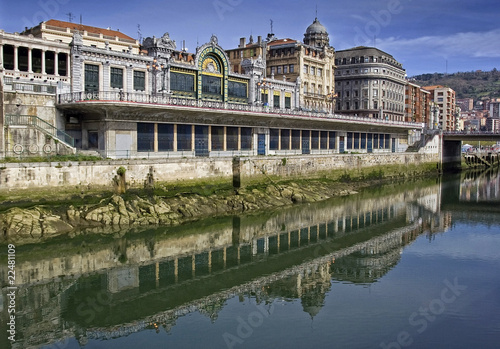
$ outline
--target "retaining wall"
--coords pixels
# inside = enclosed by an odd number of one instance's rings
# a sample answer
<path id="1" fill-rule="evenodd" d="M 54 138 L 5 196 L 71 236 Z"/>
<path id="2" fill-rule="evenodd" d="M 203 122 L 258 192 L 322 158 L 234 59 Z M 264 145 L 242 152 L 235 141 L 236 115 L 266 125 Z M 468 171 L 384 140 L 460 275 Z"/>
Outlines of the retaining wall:
<path id="1" fill-rule="evenodd" d="M 92 162 L 34 163 L 14 163 L 0 164 L 0 191 L 7 191 L 15 189 L 46 188 L 64 188 L 88 186 L 112 189 L 118 168 L 123 166 L 126 170 L 125 177 L 128 187 L 143 187 L 151 178 L 158 182 L 232 181 L 236 178 L 242 185 L 272 177 L 293 178 L 304 178 L 327 174 L 335 170 L 361 170 L 376 166 L 398 165 L 402 168 L 411 165 L 417 166 L 439 162 L 437 154 L 400 153 L 390 154 L 351 154 L 327 155 L 314 155 L 279 157 L 268 157 L 218 158 L 170 159 L 162 161 L 156 160 L 119 160 Z"/>

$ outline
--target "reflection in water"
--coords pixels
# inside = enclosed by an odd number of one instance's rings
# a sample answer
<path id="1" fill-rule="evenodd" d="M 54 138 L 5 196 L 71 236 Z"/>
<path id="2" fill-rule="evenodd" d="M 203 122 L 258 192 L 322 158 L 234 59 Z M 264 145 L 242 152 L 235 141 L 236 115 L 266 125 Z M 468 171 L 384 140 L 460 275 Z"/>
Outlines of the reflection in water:
<path id="1" fill-rule="evenodd" d="M 90 339 L 112 339 L 147 329 L 172 331 L 179 318 L 196 311 L 204 314 L 214 322 L 229 298 L 239 295 L 250 295 L 260 301 L 300 299 L 304 311 L 314 318 L 324 306 L 325 296 L 332 288 L 332 281 L 366 285 L 376 282 L 400 261 L 402 249 L 421 235 L 446 231 L 451 225 L 451 214 L 441 211 L 442 185 L 425 182 L 418 185 L 373 190 L 357 196 L 291 208 L 267 214 L 217 219 L 178 227 L 132 232 L 119 236 L 78 236 L 69 241 L 61 239 L 38 246 L 23 246 L 18 249 L 16 267 L 17 298 L 16 307 L 18 341 L 12 347 L 39 346 L 75 337 L 83 346 Z M 3 301 L 5 310 L 7 290 L 3 288 Z M 0 271 L 3 281 L 7 272 L 5 268 Z M 6 323 L 6 312 L 2 311 L 2 323 Z"/>

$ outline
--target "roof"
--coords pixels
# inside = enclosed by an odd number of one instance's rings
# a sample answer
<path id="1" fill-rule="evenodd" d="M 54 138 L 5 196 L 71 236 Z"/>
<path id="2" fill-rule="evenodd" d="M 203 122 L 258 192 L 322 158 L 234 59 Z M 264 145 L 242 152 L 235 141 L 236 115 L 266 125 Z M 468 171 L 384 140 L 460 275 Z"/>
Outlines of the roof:
<path id="1" fill-rule="evenodd" d="M 326 28 L 321 24 L 317 18 L 316 17 L 314 21 L 306 30 L 306 34 L 318 34 L 316 33 L 324 34 L 328 34 Z"/>
<path id="2" fill-rule="evenodd" d="M 114 37 L 118 37 L 124 39 L 131 40 L 135 40 L 135 39 L 116 30 L 107 29 L 101 28 L 85 25 L 74 23 L 57 20 L 52 19 L 45 22 L 46 25 L 62 28 L 69 28 L 75 30 L 83 31 L 87 31 L 88 33 L 101 34 L 108 36 Z"/>
<path id="3" fill-rule="evenodd" d="M 299 41 L 288 38 L 284 38 L 286 39 L 280 39 L 271 41 L 266 45 L 269 46 L 276 46 L 280 45 L 289 44 L 297 43 Z"/>

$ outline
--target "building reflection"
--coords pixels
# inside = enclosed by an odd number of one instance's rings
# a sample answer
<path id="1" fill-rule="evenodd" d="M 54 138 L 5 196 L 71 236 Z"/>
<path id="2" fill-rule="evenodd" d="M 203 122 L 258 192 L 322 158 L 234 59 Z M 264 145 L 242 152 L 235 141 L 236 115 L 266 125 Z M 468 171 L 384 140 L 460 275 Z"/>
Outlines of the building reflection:
<path id="1" fill-rule="evenodd" d="M 50 247 L 54 251 L 69 251 L 49 253 L 44 247 L 25 247 L 26 251 L 20 251 L 16 267 L 18 271 L 17 323 L 20 340 L 12 347 L 38 346 L 75 336 L 82 345 L 90 339 L 115 338 L 146 329 L 171 331 L 180 317 L 196 311 L 215 321 L 229 298 L 246 295 L 268 303 L 277 300 L 300 300 L 304 311 L 313 317 L 321 311 L 327 293 L 331 292 L 336 281 L 367 285 L 377 281 L 399 262 L 401 251 L 422 234 L 433 234 L 447 230 L 451 223 L 449 213 L 441 211 L 441 184 L 428 184 L 405 188 L 387 195 L 382 192 L 368 193 L 351 198 L 295 207 L 258 216 L 233 217 L 174 228 L 166 228 L 126 234 L 121 237 L 79 238 Z M 2 290 L 4 310 L 6 306 L 6 287 Z M 3 281 L 7 270 L 1 269 Z"/>

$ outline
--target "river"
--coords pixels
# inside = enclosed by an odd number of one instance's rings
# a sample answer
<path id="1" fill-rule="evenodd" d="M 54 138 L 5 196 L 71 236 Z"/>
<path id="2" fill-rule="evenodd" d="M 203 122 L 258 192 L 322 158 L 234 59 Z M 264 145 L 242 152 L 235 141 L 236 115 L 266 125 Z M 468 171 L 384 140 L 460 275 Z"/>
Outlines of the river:
<path id="1" fill-rule="evenodd" d="M 0 246 L 2 291 L 0 348 L 11 348 L 358 348 L 497 348 L 500 336 L 500 175 L 496 171 L 485 173 L 465 173 L 451 177 L 421 180 L 367 189 L 357 195 L 251 215 L 215 218 L 178 226 L 128 231 L 112 235 L 82 234 L 54 239 L 39 245 Z M 8 284 L 9 269 L 15 271 L 15 282 Z"/>

